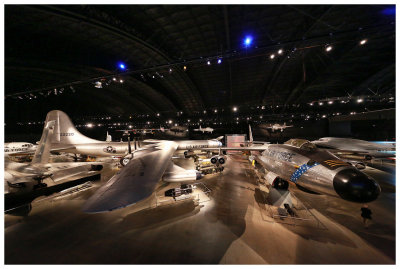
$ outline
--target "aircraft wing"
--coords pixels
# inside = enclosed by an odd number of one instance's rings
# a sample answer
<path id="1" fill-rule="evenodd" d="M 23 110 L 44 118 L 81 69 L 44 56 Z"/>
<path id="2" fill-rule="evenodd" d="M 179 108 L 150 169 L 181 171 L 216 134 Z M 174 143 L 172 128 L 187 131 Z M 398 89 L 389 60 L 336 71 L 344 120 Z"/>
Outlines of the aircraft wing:
<path id="1" fill-rule="evenodd" d="M 326 149 L 330 152 L 340 158 L 347 158 L 352 159 L 350 158 L 361 159 L 367 159 L 367 156 L 374 157 L 374 158 L 387 157 L 394 157 L 397 155 L 391 152 L 377 152 L 379 151 L 373 152 L 364 151 L 350 150 L 328 149 Z"/>
<path id="2" fill-rule="evenodd" d="M 202 149 L 205 150 L 219 150 L 223 151 L 228 150 L 247 151 L 265 151 L 266 149 L 267 148 L 263 145 L 259 145 L 261 146 L 244 147 L 224 147 L 206 148 Z"/>
<path id="3" fill-rule="evenodd" d="M 51 152 L 55 152 L 67 150 L 72 149 L 76 149 L 76 147 L 72 145 L 62 144 L 52 144 L 50 151 Z"/>
<path id="4" fill-rule="evenodd" d="M 153 152 L 134 158 L 104 185 L 90 197 L 83 207 L 83 211 L 89 213 L 95 213 L 99 212 L 110 211 L 128 206 L 136 203 L 146 198 L 152 194 L 165 171 L 171 162 L 171 158 L 178 146 L 174 141 L 165 141 L 156 146 Z"/>
<path id="5" fill-rule="evenodd" d="M 165 142 L 166 140 L 149 139 L 146 139 L 141 142 L 146 143 L 153 144 L 158 143 Z"/>

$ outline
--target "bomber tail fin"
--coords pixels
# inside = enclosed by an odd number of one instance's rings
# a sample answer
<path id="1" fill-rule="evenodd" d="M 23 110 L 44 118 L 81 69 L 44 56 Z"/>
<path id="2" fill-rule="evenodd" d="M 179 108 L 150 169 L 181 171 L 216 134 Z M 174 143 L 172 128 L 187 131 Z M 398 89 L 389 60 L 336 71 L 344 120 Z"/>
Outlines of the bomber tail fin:
<path id="1" fill-rule="evenodd" d="M 253 143 L 253 138 L 251 126 L 249 123 L 249 143 Z"/>
<path id="2" fill-rule="evenodd" d="M 51 121 L 55 121 L 54 132 L 51 139 L 51 143 L 56 144 L 71 144 L 92 143 L 96 143 L 100 142 L 100 141 L 89 138 L 80 133 L 75 127 L 70 119 L 67 114 L 62 111 L 58 110 L 53 110 L 48 113 L 46 117 L 45 125 Z"/>
<path id="3" fill-rule="evenodd" d="M 46 122 L 41 138 L 34 155 L 31 162 L 33 164 L 43 163 L 47 163 L 50 157 L 51 139 L 54 133 L 55 121 L 53 120 L 51 121 Z"/>

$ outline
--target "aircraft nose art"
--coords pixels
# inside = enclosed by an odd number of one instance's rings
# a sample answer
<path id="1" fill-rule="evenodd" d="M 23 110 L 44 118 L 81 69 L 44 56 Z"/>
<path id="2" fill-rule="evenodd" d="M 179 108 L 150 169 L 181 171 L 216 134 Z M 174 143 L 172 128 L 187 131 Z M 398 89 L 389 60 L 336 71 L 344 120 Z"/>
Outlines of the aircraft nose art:
<path id="1" fill-rule="evenodd" d="M 369 202 L 376 200 L 380 193 L 381 189 L 378 183 L 363 173 L 355 169 L 344 169 L 336 174 L 333 180 L 333 184 L 334 188 L 338 195 L 344 199 L 349 201 L 358 202 L 362 203 Z"/>

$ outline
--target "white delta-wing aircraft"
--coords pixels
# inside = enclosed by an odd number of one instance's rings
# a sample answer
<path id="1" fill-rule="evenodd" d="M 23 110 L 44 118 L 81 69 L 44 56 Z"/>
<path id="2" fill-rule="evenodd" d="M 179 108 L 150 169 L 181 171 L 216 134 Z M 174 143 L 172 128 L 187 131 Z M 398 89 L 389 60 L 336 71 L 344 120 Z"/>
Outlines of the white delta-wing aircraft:
<path id="1" fill-rule="evenodd" d="M 102 141 L 89 138 L 80 133 L 75 127 L 66 113 L 59 110 L 53 110 L 48 113 L 46 119 L 46 123 L 50 121 L 55 121 L 54 134 L 51 139 L 51 152 L 64 152 L 92 156 L 118 156 L 123 157 L 129 154 L 132 155 L 137 153 L 146 149 L 148 144 L 153 144 L 163 140 L 154 140 L 134 141 L 132 150 L 130 142 L 122 142 Z M 186 152 L 185 155 L 189 154 L 195 150 L 200 150 L 212 147 L 214 148 L 223 145 L 220 141 L 223 137 L 222 136 L 215 139 L 205 140 L 184 140 L 176 141 L 177 146 L 177 150 Z"/>
<path id="2" fill-rule="evenodd" d="M 5 184 L 5 194 L 17 192 L 27 192 L 39 188 L 48 186 L 43 181 L 48 178 L 52 180 L 56 183 L 62 182 L 66 180 L 75 179 L 92 175 L 98 173 L 103 167 L 99 162 L 63 162 L 49 163 L 50 151 L 50 141 L 54 131 L 55 121 L 50 121 L 45 124 L 42 135 L 42 136 L 32 160 L 30 163 L 19 163 L 7 160 L 5 160 L 4 182 Z"/>

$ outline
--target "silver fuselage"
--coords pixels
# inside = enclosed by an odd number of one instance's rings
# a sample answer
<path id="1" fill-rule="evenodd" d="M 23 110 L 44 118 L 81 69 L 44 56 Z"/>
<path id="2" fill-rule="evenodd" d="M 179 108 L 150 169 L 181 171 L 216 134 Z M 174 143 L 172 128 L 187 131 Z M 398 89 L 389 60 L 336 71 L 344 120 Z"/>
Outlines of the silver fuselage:
<path id="1" fill-rule="evenodd" d="M 256 160 L 265 168 L 267 172 L 272 172 L 276 174 L 280 177 L 288 181 L 294 182 L 298 185 L 314 192 L 335 196 L 339 196 L 333 184 L 335 176 L 342 171 L 347 170 L 343 172 L 348 174 L 355 173 L 359 176 L 360 172 L 349 164 L 344 162 L 328 151 L 320 149 L 309 150 L 300 149 L 296 147 L 288 145 L 266 145 L 267 149 L 263 151 L 261 155 L 255 156 Z M 367 177 L 364 173 L 362 176 Z M 365 179 L 369 180 L 373 179 Z"/>
<path id="2" fill-rule="evenodd" d="M 105 142 L 99 141 L 96 143 L 92 143 L 64 145 L 61 146 L 56 144 L 51 147 L 53 148 L 62 147 L 66 148 L 59 151 L 70 153 L 92 156 L 124 156 L 128 154 L 128 142 Z M 205 149 L 211 147 L 219 147 L 223 145 L 220 141 L 212 140 L 182 140 L 180 141 L 175 141 L 178 145 L 178 150 L 180 151 Z M 144 147 L 146 143 L 142 143 L 136 142 L 136 148 Z M 135 151 L 135 142 L 131 142 L 131 147 L 132 151 Z"/>

